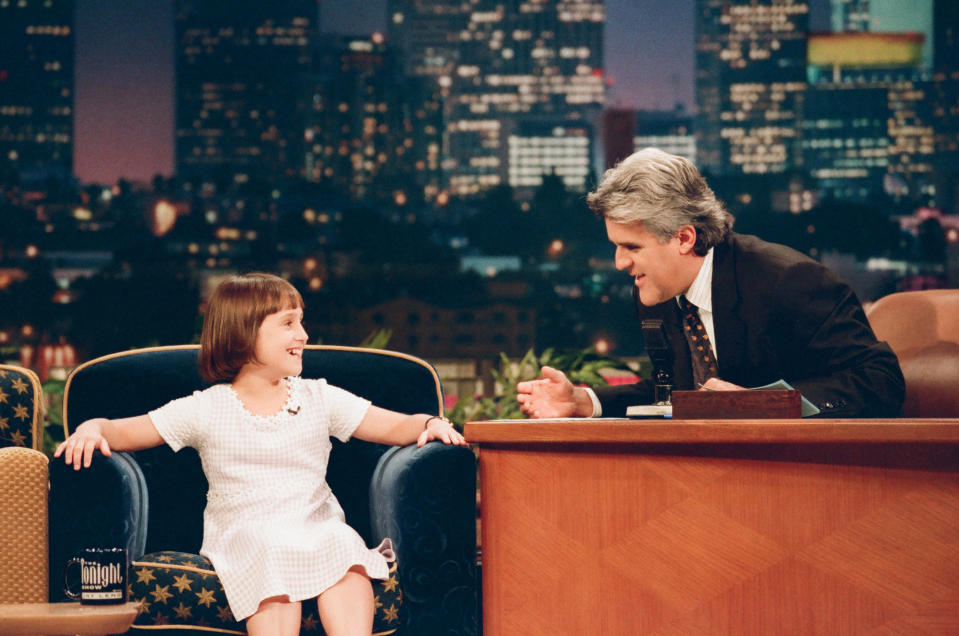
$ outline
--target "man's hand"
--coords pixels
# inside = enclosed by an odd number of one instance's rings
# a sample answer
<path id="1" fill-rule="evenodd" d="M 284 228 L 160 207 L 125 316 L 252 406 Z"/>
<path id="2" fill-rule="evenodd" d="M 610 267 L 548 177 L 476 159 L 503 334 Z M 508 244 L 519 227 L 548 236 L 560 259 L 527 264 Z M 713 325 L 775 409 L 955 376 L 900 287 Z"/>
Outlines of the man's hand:
<path id="1" fill-rule="evenodd" d="M 739 390 L 743 390 L 744 387 L 714 377 L 708 379 L 702 386 L 700 390 L 716 390 L 720 391 Z"/>
<path id="2" fill-rule="evenodd" d="M 536 380 L 517 383 L 517 399 L 523 412 L 534 418 L 589 417 L 593 412 L 592 402 L 584 389 L 576 387 L 570 382 L 563 372 L 545 365 L 541 370 L 542 377 Z"/>

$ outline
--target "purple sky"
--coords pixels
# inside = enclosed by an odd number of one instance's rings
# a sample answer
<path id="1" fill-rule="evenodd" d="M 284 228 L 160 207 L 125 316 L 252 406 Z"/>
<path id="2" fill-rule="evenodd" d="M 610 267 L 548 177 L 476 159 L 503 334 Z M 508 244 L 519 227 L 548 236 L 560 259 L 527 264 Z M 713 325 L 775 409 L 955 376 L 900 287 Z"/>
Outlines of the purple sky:
<path id="1" fill-rule="evenodd" d="M 75 171 L 81 181 L 111 183 L 120 177 L 147 181 L 155 174 L 171 175 L 173 168 L 173 43 L 172 2 L 168 0 L 78 0 L 76 22 L 77 55 L 76 59 L 75 148 Z M 693 98 L 693 0 L 607 0 L 606 67 L 615 84 L 609 95 L 609 104 L 650 109 L 667 109 L 680 102 L 691 110 Z M 350 33 L 386 32 L 386 0 L 321 0 L 321 25 L 324 31 Z"/>

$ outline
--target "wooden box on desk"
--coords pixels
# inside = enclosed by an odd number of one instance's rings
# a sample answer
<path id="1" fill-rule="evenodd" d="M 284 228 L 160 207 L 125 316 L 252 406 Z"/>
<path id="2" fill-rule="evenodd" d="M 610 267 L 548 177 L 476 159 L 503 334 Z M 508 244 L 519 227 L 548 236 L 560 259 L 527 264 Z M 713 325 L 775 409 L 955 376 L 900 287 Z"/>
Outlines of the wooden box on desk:
<path id="1" fill-rule="evenodd" d="M 789 419 L 801 417 L 800 391 L 796 390 L 746 390 L 724 391 L 697 390 L 699 391 L 672 391 L 672 419 L 694 420 L 699 419 Z"/>

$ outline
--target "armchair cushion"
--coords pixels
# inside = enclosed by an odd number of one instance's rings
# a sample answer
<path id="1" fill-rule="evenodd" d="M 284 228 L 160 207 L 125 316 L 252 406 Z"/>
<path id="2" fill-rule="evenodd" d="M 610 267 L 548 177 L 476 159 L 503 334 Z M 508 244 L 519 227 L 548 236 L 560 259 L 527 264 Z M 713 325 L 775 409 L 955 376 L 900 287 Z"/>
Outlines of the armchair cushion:
<path id="1" fill-rule="evenodd" d="M 201 556 L 182 552 L 163 551 L 145 555 L 140 559 L 131 563 L 130 586 L 130 600 L 140 604 L 139 613 L 131 629 L 132 633 L 155 634 L 157 629 L 167 628 L 181 630 L 185 628 L 216 633 L 246 634 L 244 625 L 236 621 L 231 613 L 221 584 L 209 560 Z M 395 561 L 391 567 L 389 580 L 373 580 L 375 613 L 373 635 L 395 634 L 399 623 L 399 610 L 402 604 L 402 595 L 397 584 L 397 566 Z M 302 606 L 301 633 L 322 635 L 326 633 L 318 620 L 316 604 L 306 600 Z"/>

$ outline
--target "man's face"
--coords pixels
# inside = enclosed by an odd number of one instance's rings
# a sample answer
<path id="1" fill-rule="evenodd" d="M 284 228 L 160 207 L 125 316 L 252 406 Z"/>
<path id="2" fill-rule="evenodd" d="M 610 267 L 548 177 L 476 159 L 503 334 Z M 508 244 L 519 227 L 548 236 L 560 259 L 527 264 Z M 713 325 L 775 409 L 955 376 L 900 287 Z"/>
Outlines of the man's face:
<path id="1" fill-rule="evenodd" d="M 694 278 L 698 268 L 690 275 L 689 258 L 695 238 L 695 231 L 689 226 L 685 226 L 665 244 L 644 229 L 642 223 L 620 224 L 606 219 L 607 236 L 615 246 L 615 265 L 617 269 L 628 272 L 633 278 L 643 305 L 650 306 L 664 302 L 686 291 Z"/>

